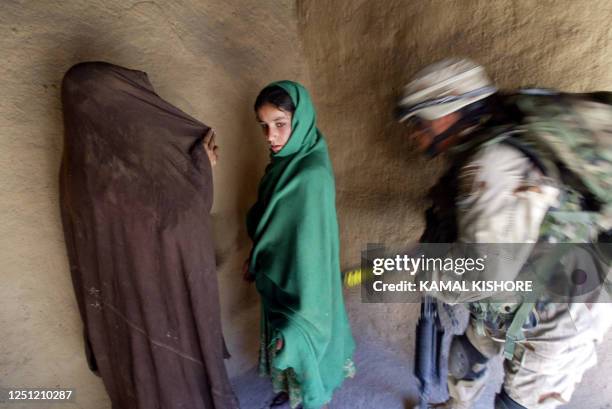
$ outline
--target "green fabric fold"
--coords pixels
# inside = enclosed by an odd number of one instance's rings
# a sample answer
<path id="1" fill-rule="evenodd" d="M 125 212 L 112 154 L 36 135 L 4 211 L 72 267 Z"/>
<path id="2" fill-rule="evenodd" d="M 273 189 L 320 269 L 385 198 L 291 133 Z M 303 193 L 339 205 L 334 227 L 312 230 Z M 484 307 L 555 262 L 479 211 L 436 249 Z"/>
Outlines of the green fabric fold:
<path id="1" fill-rule="evenodd" d="M 330 400 L 334 389 L 341 385 L 345 376 L 344 369 L 346 361 L 352 358 L 354 343 L 343 300 L 339 259 L 339 239 L 335 201 L 335 182 L 327 147 L 322 135 L 316 127 L 316 115 L 308 92 L 299 84 L 289 81 L 282 81 L 269 84 L 282 87 L 290 96 L 296 108 L 292 120 L 292 131 L 289 141 L 278 153 L 271 153 L 271 160 L 260 183 L 257 201 L 247 215 L 247 229 L 253 243 L 249 270 L 254 273 L 257 287 L 262 299 L 262 327 L 267 333 L 265 339 L 271 340 L 278 336 L 283 338 L 284 346 L 276 355 L 272 364 L 277 369 L 293 368 L 301 385 L 304 408 L 317 408 Z"/>

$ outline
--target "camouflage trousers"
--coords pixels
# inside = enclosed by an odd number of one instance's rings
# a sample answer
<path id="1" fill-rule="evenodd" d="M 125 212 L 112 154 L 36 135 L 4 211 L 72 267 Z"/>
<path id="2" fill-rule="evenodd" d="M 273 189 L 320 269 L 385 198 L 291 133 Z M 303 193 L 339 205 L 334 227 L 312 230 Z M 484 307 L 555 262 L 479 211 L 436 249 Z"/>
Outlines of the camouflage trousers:
<path id="1" fill-rule="evenodd" d="M 546 305 L 538 311 L 538 324 L 533 328 L 524 331 L 525 340 L 517 342 L 512 360 L 504 360 L 504 375 L 503 387 L 506 393 L 517 403 L 527 408 L 550 409 L 569 402 L 574 391 L 586 370 L 597 364 L 596 347 L 611 324 L 612 305 L 603 303 L 591 304 L 573 303 L 575 304 L 552 303 Z M 480 374 L 476 379 L 456 379 L 450 374 L 448 380 L 449 393 L 454 402 L 453 408 L 469 408 L 482 394 L 490 374 L 485 363 L 471 369 Z M 478 351 L 489 359 L 502 353 L 504 340 L 491 337 L 485 328 L 485 334 L 477 333 L 476 320 L 471 320 L 465 333 L 467 338 Z"/>

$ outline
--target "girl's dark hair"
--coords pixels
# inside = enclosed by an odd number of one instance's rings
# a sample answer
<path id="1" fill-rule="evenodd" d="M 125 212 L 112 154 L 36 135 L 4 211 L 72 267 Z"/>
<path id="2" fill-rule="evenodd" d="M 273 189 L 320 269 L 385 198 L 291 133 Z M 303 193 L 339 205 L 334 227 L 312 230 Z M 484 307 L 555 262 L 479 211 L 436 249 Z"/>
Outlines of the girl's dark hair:
<path id="1" fill-rule="evenodd" d="M 279 109 L 293 114 L 296 108 L 289 94 L 282 88 L 276 85 L 273 85 L 266 87 L 260 92 L 255 101 L 254 110 L 256 111 L 265 104 L 271 104 Z"/>

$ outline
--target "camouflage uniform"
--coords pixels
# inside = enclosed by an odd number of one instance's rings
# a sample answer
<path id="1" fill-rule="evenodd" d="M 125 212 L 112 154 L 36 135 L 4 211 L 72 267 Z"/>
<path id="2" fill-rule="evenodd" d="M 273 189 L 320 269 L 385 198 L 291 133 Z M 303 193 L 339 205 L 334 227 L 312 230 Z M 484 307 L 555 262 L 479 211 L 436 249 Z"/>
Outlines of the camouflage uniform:
<path id="1" fill-rule="evenodd" d="M 610 228 L 610 209 L 603 209 L 597 214 L 590 211 L 586 218 L 569 218 L 565 215 L 582 212 L 583 194 L 559 182 L 558 175 L 553 178 L 544 175 L 539 167 L 519 149 L 504 143 L 490 143 L 497 135 L 516 132 L 530 134 L 540 123 L 530 128 L 517 126 L 478 131 L 481 138 L 485 133 L 489 143 L 476 144 L 469 158 L 450 171 L 453 175 L 436 188 L 442 197 L 453 191 L 457 241 L 465 243 L 533 243 L 544 240 L 552 242 L 596 242 L 598 232 Z M 511 407 L 512 401 L 527 408 L 553 408 L 568 402 L 586 370 L 597 363 L 595 347 L 612 323 L 608 318 L 612 311 L 611 304 L 556 303 L 542 302 L 527 311 L 530 317 L 520 329 L 524 339 L 516 342 L 504 362 L 505 375 L 502 393 L 510 397 L 508 405 L 496 400 L 496 407 Z M 487 381 L 487 361 L 503 351 L 509 324 L 501 328 L 492 326 L 482 319 L 480 304 L 475 302 L 483 294 L 465 293 L 437 293 L 437 297 L 453 303 L 470 302 L 471 318 L 465 335 L 455 340 L 451 350 L 448 385 L 453 408 L 469 408 L 481 394 Z M 598 115 L 587 100 L 572 97 L 563 101 L 562 108 L 573 113 L 586 108 L 585 122 L 570 124 L 576 116 L 569 115 L 562 127 L 538 127 L 538 138 L 557 131 L 575 136 L 581 133 L 571 133 L 573 128 L 588 129 L 591 135 L 604 135 L 612 129 L 612 117 L 609 109 Z M 612 170 L 606 168 L 611 162 L 598 163 L 597 152 L 581 153 L 583 158 L 593 153 L 593 161 L 574 160 L 576 153 L 565 145 L 553 145 L 553 152 L 537 152 L 544 161 L 555 159 L 569 162 L 575 172 L 585 172 L 584 166 L 598 164 L 588 171 L 600 178 L 594 180 L 594 190 L 601 188 L 600 194 L 609 195 L 612 189 L 607 190 L 606 185 L 611 183 Z M 512 279 L 518 274 L 529 255 L 529 247 L 520 254 L 516 254 L 492 269 L 502 271 L 501 276 Z M 469 372 L 453 373 L 453 353 L 471 355 Z M 437 213 L 445 213 L 433 194 L 434 207 L 438 206 Z M 556 113 L 553 121 L 546 124 L 559 124 L 560 115 Z M 521 305 L 507 306 L 515 314 Z M 601 201 L 605 204 L 612 202 L 605 196 Z M 455 349 L 455 341 L 463 345 Z"/>
<path id="2" fill-rule="evenodd" d="M 459 241 L 470 243 L 522 243 L 535 242 L 541 234 L 540 227 L 549 207 L 556 204 L 559 191 L 546 182 L 543 176 L 521 152 L 504 144 L 493 144 L 482 149 L 462 167 L 458 176 L 457 217 Z M 575 387 L 586 370 L 596 364 L 595 348 L 610 324 L 605 314 L 612 314 L 611 304 L 569 304 L 549 303 L 536 309 L 536 327 L 523 329 L 524 340 L 518 342 L 511 359 L 504 361 L 505 375 L 503 389 L 514 401 L 527 408 L 553 408 L 569 401 Z M 478 375 L 459 380 L 451 373 L 448 380 L 449 392 L 456 408 L 470 407 L 483 391 L 488 375 L 485 362 L 474 363 L 473 372 Z M 501 353 L 504 347 L 504 330 L 492 332 L 486 325 L 482 328 L 473 316 L 466 332 L 467 339 L 487 360 Z M 503 275 L 511 278 L 513 269 L 518 273 L 526 258 L 525 253 L 523 258 L 515 257 L 498 268 L 508 270 Z M 480 294 L 461 293 L 461 299 L 455 293 L 449 301 L 460 302 L 477 299 Z"/>

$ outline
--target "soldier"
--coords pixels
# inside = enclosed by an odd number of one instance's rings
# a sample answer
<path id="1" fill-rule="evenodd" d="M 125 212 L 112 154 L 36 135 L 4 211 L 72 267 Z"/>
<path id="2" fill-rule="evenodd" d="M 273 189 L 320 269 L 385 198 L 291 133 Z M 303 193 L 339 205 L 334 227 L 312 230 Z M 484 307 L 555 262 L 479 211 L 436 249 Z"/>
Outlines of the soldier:
<path id="1" fill-rule="evenodd" d="M 532 90 L 510 94 L 501 94 L 490 80 L 482 67 L 467 59 L 448 59 L 424 68 L 406 87 L 398 108 L 398 120 L 411 126 L 410 133 L 421 150 L 432 156 L 445 153 L 451 161 L 450 169 L 429 192 L 433 205 L 426 213 L 426 227 L 421 242 L 500 243 L 568 242 L 593 243 L 610 237 L 612 192 L 612 149 L 610 134 L 612 127 L 612 97 L 610 93 L 566 94 L 543 90 Z M 440 408 L 470 408 L 483 392 L 488 375 L 487 361 L 503 352 L 505 375 L 502 388 L 495 398 L 495 408 L 553 408 L 568 402 L 585 371 L 596 364 L 596 346 L 611 323 L 604 316 L 611 313 L 610 304 L 599 304 L 548 302 L 504 304 L 503 311 L 478 300 L 477 294 L 433 294 L 447 301 L 458 302 L 469 301 L 470 320 L 465 334 L 454 337 L 449 354 L 448 399 Z M 526 258 L 516 257 L 499 268 L 520 270 Z"/>

